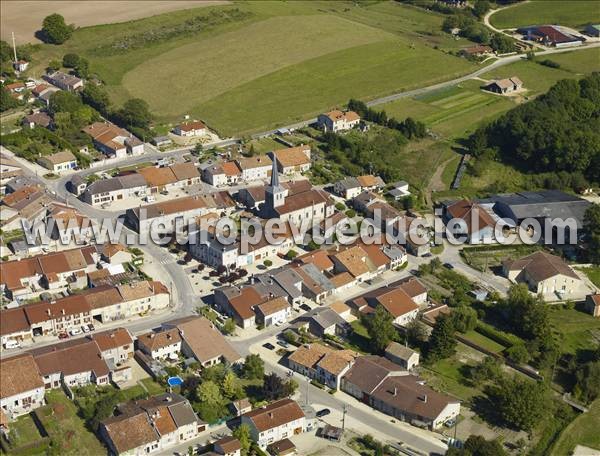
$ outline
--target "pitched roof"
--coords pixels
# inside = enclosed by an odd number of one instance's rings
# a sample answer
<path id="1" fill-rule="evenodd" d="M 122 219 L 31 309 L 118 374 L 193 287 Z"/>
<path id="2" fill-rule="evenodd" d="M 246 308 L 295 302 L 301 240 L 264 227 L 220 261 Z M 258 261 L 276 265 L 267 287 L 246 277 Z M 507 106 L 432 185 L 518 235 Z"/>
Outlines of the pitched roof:
<path id="1" fill-rule="evenodd" d="M 62 151 L 53 154 L 47 155 L 42 157 L 43 159 L 48 161 L 54 165 L 62 164 L 67 162 L 76 161 L 76 158 L 71 151 Z"/>
<path id="2" fill-rule="evenodd" d="M 354 246 L 336 253 L 331 257 L 338 261 L 347 271 L 355 277 L 358 277 L 370 271 L 369 265 L 367 264 L 366 260 L 368 256 L 364 250 L 356 244 Z"/>
<path id="3" fill-rule="evenodd" d="M 189 132 L 187 131 L 207 129 L 206 128 L 206 126 L 203 122 L 199 121 L 189 121 L 191 122 L 186 122 L 179 125 L 178 128 L 182 131 Z"/>
<path id="4" fill-rule="evenodd" d="M 239 294 L 233 296 L 229 299 L 229 303 L 232 308 L 239 317 L 244 320 L 254 317 L 255 315 L 253 308 L 264 301 L 263 296 L 252 286 L 245 286 L 239 289 Z"/>
<path id="5" fill-rule="evenodd" d="M 195 195 L 176 199 L 160 202 L 145 206 L 142 207 L 146 212 L 148 219 L 195 210 L 209 207 L 206 198 L 201 197 L 201 195 Z M 135 207 L 133 210 L 135 214 L 139 216 L 139 208 Z"/>
<path id="6" fill-rule="evenodd" d="M 173 172 L 170 167 L 156 167 L 151 166 L 139 169 L 137 172 L 142 175 L 150 187 L 154 187 L 163 186 L 174 183 L 178 180 Z"/>
<path id="7" fill-rule="evenodd" d="M 171 345 L 173 345 L 181 342 L 181 337 L 178 329 L 176 328 L 169 329 L 157 332 L 148 332 L 137 337 L 137 343 L 147 347 L 151 352 Z"/>
<path id="8" fill-rule="evenodd" d="M 281 166 L 285 168 L 290 167 L 299 166 L 311 163 L 310 156 L 310 147 L 306 145 L 300 145 L 302 146 L 290 147 L 292 148 L 281 149 L 274 151 L 277 160 Z"/>
<path id="9" fill-rule="evenodd" d="M 324 271 L 332 269 L 334 266 L 334 264 L 329 257 L 328 252 L 322 249 L 318 249 L 307 253 L 300 256 L 295 259 L 295 261 L 304 264 L 308 264 L 312 263 L 319 269 Z"/>
<path id="10" fill-rule="evenodd" d="M 241 449 L 241 445 L 240 441 L 236 438 L 232 436 L 226 436 L 215 442 L 214 443 L 215 446 L 219 446 L 226 454 L 233 453 Z"/>
<path id="11" fill-rule="evenodd" d="M 371 394 L 371 396 L 394 408 L 408 412 L 413 415 L 424 417 L 432 420 L 437 418 L 447 405 L 451 403 L 458 403 L 459 401 L 439 393 L 426 386 L 419 377 L 412 375 L 406 375 L 404 376 L 391 376 L 385 379 Z"/>
<path id="12" fill-rule="evenodd" d="M 237 362 L 241 357 L 224 337 L 214 326 L 210 321 L 203 317 L 187 317 L 167 323 L 166 326 L 176 326 L 180 331 L 181 336 L 193 352 L 195 357 L 202 363 L 220 357 L 231 363 Z"/>
<path id="13" fill-rule="evenodd" d="M 378 176 L 368 175 L 364 175 L 362 176 L 358 176 L 357 179 L 361 187 L 381 187 L 385 185 L 384 181 Z"/>
<path id="14" fill-rule="evenodd" d="M 356 112 L 352 111 L 348 111 L 344 112 L 339 110 L 334 110 L 324 114 L 326 116 L 330 118 L 333 122 L 339 121 L 345 119 L 346 121 L 350 121 L 359 120 L 360 116 Z"/>
<path id="15" fill-rule="evenodd" d="M 304 413 L 298 404 L 294 401 L 290 399 L 283 399 L 272 403 L 265 407 L 256 409 L 245 414 L 242 416 L 249 418 L 259 432 L 262 432 L 305 417 Z"/>
<path id="16" fill-rule="evenodd" d="M 276 297 L 258 305 L 257 306 L 257 310 L 265 316 L 271 315 L 284 309 L 291 307 L 289 303 L 285 297 Z"/>
<path id="17" fill-rule="evenodd" d="M 109 369 L 101 354 L 98 344 L 95 341 L 87 339 L 76 339 L 70 341 L 56 344 L 32 350 L 33 356 L 41 374 L 45 376 L 55 373 L 61 372 L 63 376 L 72 375 L 92 371 L 96 377 L 101 377 L 109 374 Z"/>
<path id="18" fill-rule="evenodd" d="M 118 328 L 93 334 L 89 337 L 97 343 L 101 351 L 105 351 L 121 347 L 127 345 L 133 344 L 133 341 L 128 330 L 124 328 Z"/>
<path id="19" fill-rule="evenodd" d="M 369 355 L 357 358 L 354 364 L 344 376 L 344 380 L 354 385 L 367 394 L 371 394 L 374 389 L 391 373 L 405 372 L 400 367 L 387 359 L 379 356 Z"/>
<path id="20" fill-rule="evenodd" d="M 30 324 L 22 307 L 17 307 L 17 308 L 2 310 L 0 314 L 0 335 L 2 336 L 30 330 Z"/>
<path id="21" fill-rule="evenodd" d="M 123 453 L 133 449 L 150 443 L 159 440 L 159 435 L 151 425 L 146 414 L 138 414 L 131 416 L 115 416 L 107 419 L 102 422 L 106 429 L 108 435 L 117 451 Z"/>
<path id="22" fill-rule="evenodd" d="M 259 156 L 245 157 L 241 157 L 236 160 L 239 167 L 242 170 L 257 168 L 262 167 L 272 167 L 272 160 L 268 156 L 264 155 L 257 155 Z"/>
<path id="23" fill-rule="evenodd" d="M 9 358 L 4 358 L 0 360 L 0 398 L 4 399 L 25 392 L 44 387 L 44 383 L 33 357 L 31 354 L 24 354 Z"/>
<path id="24" fill-rule="evenodd" d="M 560 257 L 539 251 L 515 261 L 505 261 L 504 264 L 509 270 L 524 270 L 531 278 L 537 282 L 542 281 L 560 274 L 579 280 L 581 280 L 577 274 Z"/>
<path id="25" fill-rule="evenodd" d="M 198 169 L 194 163 L 185 162 L 183 163 L 177 163 L 170 166 L 170 168 L 173 173 L 178 181 L 195 178 L 199 178 L 200 176 Z"/>
<path id="26" fill-rule="evenodd" d="M 376 297 L 375 300 L 381 305 L 394 317 L 399 317 L 419 309 L 418 307 L 406 292 L 400 288 L 393 289 Z"/>
<path id="27" fill-rule="evenodd" d="M 386 354 L 392 355 L 403 360 L 407 360 L 417 352 L 397 342 L 393 341 L 388 344 L 385 350 Z"/>
<path id="28" fill-rule="evenodd" d="M 478 230 L 488 227 L 494 227 L 496 222 L 492 217 L 482 206 L 477 203 L 466 200 L 460 200 L 447 207 L 447 211 L 453 218 L 462 219 L 466 222 L 467 230 L 467 234 L 473 234 L 475 227 L 472 222 L 477 220 Z"/>

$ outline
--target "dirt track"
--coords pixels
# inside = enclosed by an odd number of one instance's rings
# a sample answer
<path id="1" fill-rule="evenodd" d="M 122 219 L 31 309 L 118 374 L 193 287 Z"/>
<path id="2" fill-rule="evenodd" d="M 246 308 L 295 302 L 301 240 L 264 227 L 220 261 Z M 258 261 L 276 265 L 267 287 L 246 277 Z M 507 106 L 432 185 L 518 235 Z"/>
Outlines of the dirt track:
<path id="1" fill-rule="evenodd" d="M 0 21 L 1 39 L 11 42 L 11 32 L 15 32 L 15 37 L 18 43 L 37 42 L 34 33 L 40 29 L 44 17 L 54 13 L 62 14 L 65 18 L 67 23 L 74 24 L 79 27 L 109 23 L 123 22 L 164 13 L 169 11 L 228 3 L 228 1 L 216 0 L 186 0 L 172 1 L 158 0 L 154 1 L 138 0 L 96 1 L 92 0 L 82 1 L 47 1 L 34 0 L 14 1 L 4 0 L 0 2 Z"/>

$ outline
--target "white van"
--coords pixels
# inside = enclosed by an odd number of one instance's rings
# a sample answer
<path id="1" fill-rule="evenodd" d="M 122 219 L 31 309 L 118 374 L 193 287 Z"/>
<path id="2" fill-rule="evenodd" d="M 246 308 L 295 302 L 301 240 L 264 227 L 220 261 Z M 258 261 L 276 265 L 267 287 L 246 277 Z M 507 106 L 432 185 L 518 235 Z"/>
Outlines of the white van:
<path id="1" fill-rule="evenodd" d="M 4 345 L 5 349 L 9 349 L 18 348 L 20 347 L 20 343 L 18 341 L 12 340 L 8 340 Z"/>
<path id="2" fill-rule="evenodd" d="M 154 196 L 150 195 L 149 195 L 145 197 L 144 200 L 149 203 L 152 203 L 156 201 Z"/>

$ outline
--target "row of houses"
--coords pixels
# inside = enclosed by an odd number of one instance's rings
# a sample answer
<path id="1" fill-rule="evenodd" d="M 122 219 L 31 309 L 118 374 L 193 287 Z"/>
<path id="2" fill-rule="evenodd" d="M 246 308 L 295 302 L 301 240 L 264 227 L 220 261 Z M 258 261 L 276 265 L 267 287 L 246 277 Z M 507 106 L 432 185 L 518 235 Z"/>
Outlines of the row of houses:
<path id="1" fill-rule="evenodd" d="M 39 348 L 23 354 L 0 360 L 0 409 L 10 420 L 44 405 L 44 395 L 46 390 L 58 388 L 70 388 L 92 384 L 100 386 L 107 385 L 112 381 L 116 383 L 126 381 L 131 378 L 131 370 L 122 366 L 127 360 L 133 357 L 133 340 L 127 330 L 122 328 L 94 334 L 83 338 Z"/>
<path id="2" fill-rule="evenodd" d="M 80 178 L 74 178 L 70 183 L 70 190 L 79 196 L 81 200 L 93 206 L 97 206 L 114 201 L 123 201 L 132 198 L 141 197 L 161 192 L 167 192 L 182 189 L 200 183 L 200 173 L 194 164 L 185 162 L 163 167 L 148 166 L 132 172 L 105 179 L 98 180 L 88 185 Z"/>
<path id="3" fill-rule="evenodd" d="M 162 283 L 154 281 L 141 281 L 120 285 L 112 286 L 106 285 L 88 289 L 82 292 L 50 301 L 42 301 L 14 308 L 0 310 L 0 340 L 3 345 L 10 341 L 21 342 L 30 340 L 34 337 L 51 335 L 56 336 L 95 323 L 106 323 L 125 319 L 138 315 L 165 309 L 170 305 L 169 291 Z"/>
<path id="4" fill-rule="evenodd" d="M 309 145 L 301 145 L 299 146 L 276 150 L 266 155 L 260 155 L 240 158 L 219 163 L 208 162 L 202 165 L 202 177 L 205 182 L 217 187 L 235 185 L 242 182 L 248 182 L 267 179 L 272 175 L 272 169 L 275 168 L 280 173 L 287 176 L 304 173 L 311 168 L 311 150 Z"/>

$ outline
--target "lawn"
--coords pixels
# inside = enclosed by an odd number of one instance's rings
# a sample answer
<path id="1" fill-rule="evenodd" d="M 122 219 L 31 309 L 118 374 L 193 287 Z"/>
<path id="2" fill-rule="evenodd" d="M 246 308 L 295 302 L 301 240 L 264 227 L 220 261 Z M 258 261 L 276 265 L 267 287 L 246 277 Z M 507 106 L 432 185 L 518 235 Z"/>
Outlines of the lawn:
<path id="1" fill-rule="evenodd" d="M 44 454 L 47 447 L 48 439 L 43 437 L 36 426 L 31 414 L 27 414 L 18 418 L 10 424 L 10 428 L 9 437 L 11 441 L 10 447 L 10 454 L 21 455 L 31 455 Z"/>
<path id="2" fill-rule="evenodd" d="M 352 330 L 350 334 L 347 338 L 348 344 L 348 348 L 362 353 L 371 353 L 370 338 L 366 328 L 359 319 L 352 321 L 351 324 Z"/>
<path id="3" fill-rule="evenodd" d="M 600 433 L 598 430 L 598 425 L 600 422 L 600 399 L 597 399 L 590 407 L 588 413 L 582 414 L 578 417 L 568 426 L 564 430 L 561 434 L 551 453 L 553 455 L 560 456 L 570 454 L 577 444 L 600 450 Z"/>
<path id="4" fill-rule="evenodd" d="M 508 259 L 517 259 L 541 249 L 539 245 L 524 245 L 490 246 L 489 248 L 473 247 L 466 247 L 461 250 L 461 255 L 467 264 L 476 269 L 482 271 L 501 266 L 502 262 Z"/>
<path id="5" fill-rule="evenodd" d="M 165 393 L 166 389 L 161 385 L 155 381 L 151 378 L 145 378 L 140 380 L 140 381 L 144 386 L 150 396 L 153 396 Z"/>
<path id="6" fill-rule="evenodd" d="M 566 309 L 555 306 L 550 306 L 550 319 L 554 327 L 562 337 L 561 346 L 561 353 L 575 353 L 579 350 L 592 350 L 597 347 L 600 336 L 600 320 L 580 310 L 574 309 Z"/>
<path id="7" fill-rule="evenodd" d="M 596 0 L 588 0 L 584 1 L 580 0 L 559 1 L 553 0 L 533 0 L 507 9 L 494 14 L 491 18 L 492 25 L 500 29 L 509 28 L 514 28 L 531 25 L 554 24 L 577 27 L 591 23 L 600 23 L 600 9 Z"/>
<path id="8" fill-rule="evenodd" d="M 84 420 L 77 415 L 77 407 L 65 395 L 61 390 L 54 390 L 46 393 L 46 399 L 48 404 L 40 409 L 38 414 L 43 425 L 52 441 L 59 444 L 60 454 L 71 455 L 88 455 L 93 456 L 106 453 L 106 450 L 93 433 L 89 431 L 85 424 Z"/>
<path id="9" fill-rule="evenodd" d="M 467 362 L 463 362 L 458 359 L 458 354 L 450 358 L 441 360 L 432 365 L 422 369 L 421 373 L 431 387 L 439 391 L 450 394 L 458 398 L 462 401 L 468 401 L 473 397 L 481 394 L 480 390 L 470 382 L 467 372 L 475 363 Z M 458 346 L 462 349 L 463 345 Z"/>
<path id="10" fill-rule="evenodd" d="M 591 266 L 593 267 L 582 268 L 578 268 L 578 270 L 582 272 L 598 287 L 600 287 L 600 266 Z"/>
<path id="11" fill-rule="evenodd" d="M 504 346 L 478 332 L 474 330 L 471 330 L 461 336 L 477 344 L 493 353 L 499 353 L 505 350 L 507 347 Z"/>

